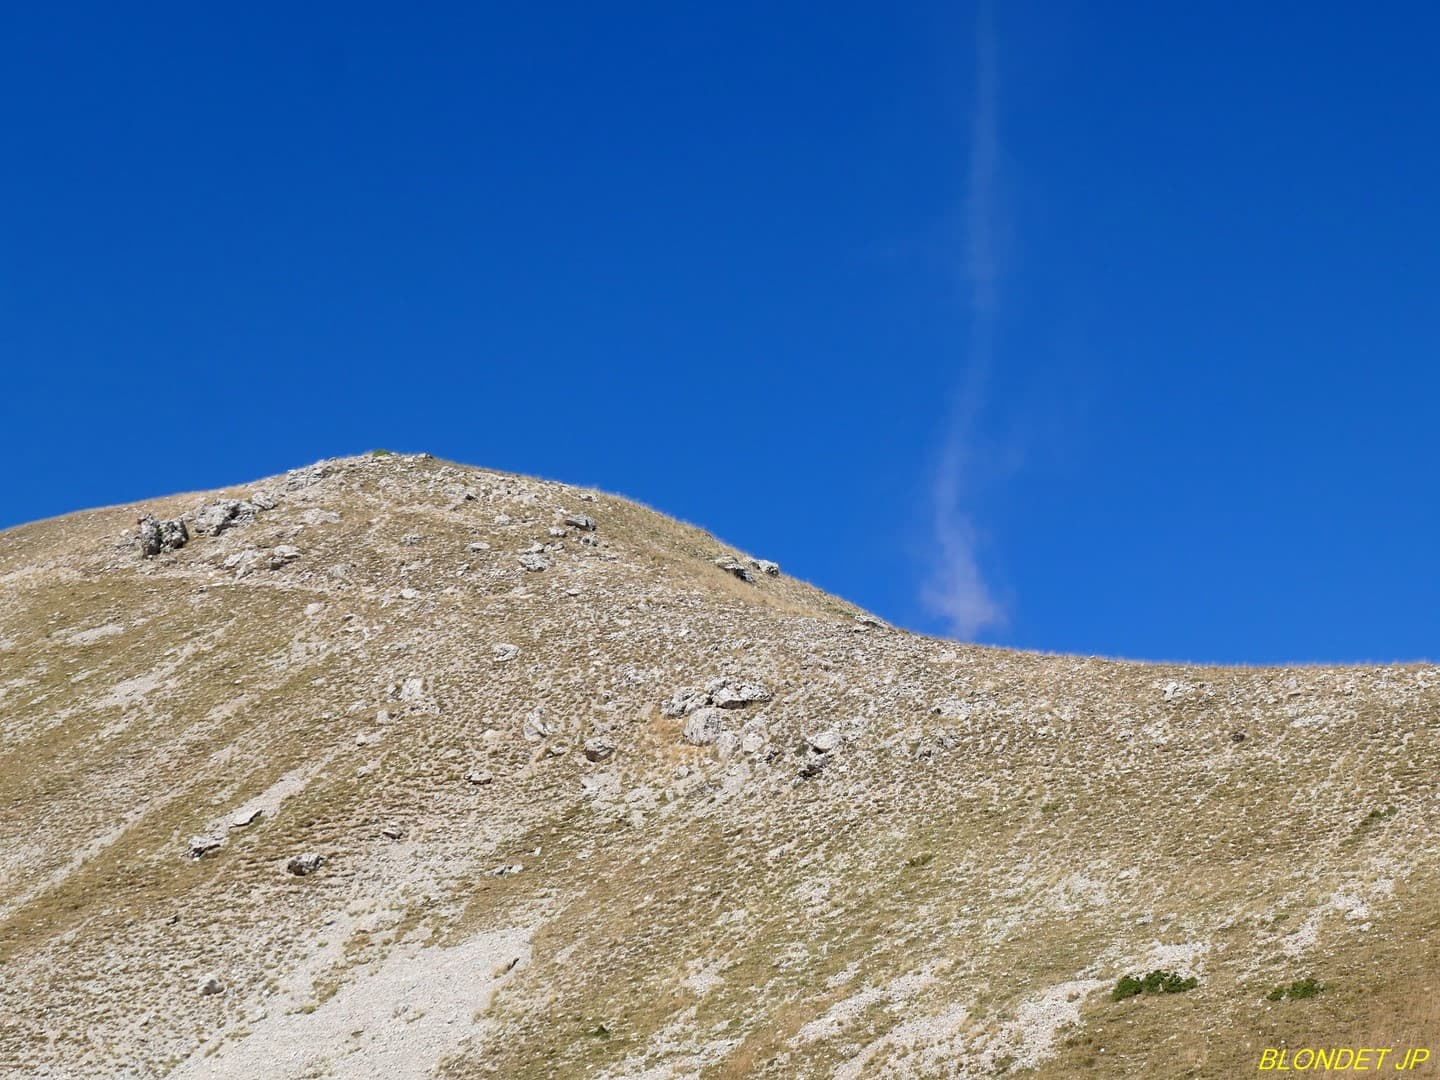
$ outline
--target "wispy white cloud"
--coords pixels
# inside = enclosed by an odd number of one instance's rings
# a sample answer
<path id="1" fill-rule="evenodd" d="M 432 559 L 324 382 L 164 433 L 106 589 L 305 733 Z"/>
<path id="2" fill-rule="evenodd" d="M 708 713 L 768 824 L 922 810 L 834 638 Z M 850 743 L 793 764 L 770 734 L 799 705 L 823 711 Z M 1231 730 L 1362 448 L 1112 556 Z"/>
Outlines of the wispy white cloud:
<path id="1" fill-rule="evenodd" d="M 979 560 L 979 534 L 969 506 L 979 483 L 979 423 L 984 407 L 989 374 L 994 362 L 995 321 L 999 307 L 1002 271 L 999 236 L 1001 170 L 998 125 L 998 82 L 995 28 L 990 0 L 982 0 L 978 8 L 975 39 L 975 85 L 971 119 L 964 271 L 968 289 L 971 328 L 969 355 L 965 358 L 931 485 L 932 528 L 936 563 L 922 591 L 922 603 L 945 620 L 952 635 L 970 640 L 987 628 L 1003 624 L 1005 614 L 984 577 Z"/>

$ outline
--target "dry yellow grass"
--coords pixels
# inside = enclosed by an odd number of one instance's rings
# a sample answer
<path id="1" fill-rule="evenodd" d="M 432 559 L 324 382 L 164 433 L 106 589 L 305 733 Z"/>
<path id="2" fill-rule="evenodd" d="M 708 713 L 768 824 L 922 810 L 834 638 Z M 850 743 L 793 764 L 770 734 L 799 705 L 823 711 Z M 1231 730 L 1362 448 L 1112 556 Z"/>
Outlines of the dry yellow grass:
<path id="1" fill-rule="evenodd" d="M 1440 1043 L 1433 986 L 1440 915 L 1436 845 L 1440 671 L 1433 667 L 1185 668 L 967 647 L 857 623 L 858 610 L 786 576 L 743 583 L 714 565 L 725 543 L 621 498 L 419 458 L 343 459 L 230 492 L 272 491 L 276 504 L 252 521 L 148 562 L 127 544 L 139 506 L 91 511 L 0 533 L 0 1071 L 22 1076 L 242 1076 L 261 1059 L 269 1076 L 421 1074 L 438 1062 L 440 1076 L 1229 1076 L 1252 1072 L 1262 1046 Z M 724 712 L 727 730 L 753 738 L 728 757 L 682 742 L 683 719 L 662 714 L 673 691 L 723 676 L 764 681 L 773 700 Z M 1156 967 L 1196 974 L 1195 991 L 1111 1002 L 1115 979 Z M 807 738 L 833 728 L 841 741 L 817 776 L 802 777 Z M 497 942 L 472 972 L 426 978 L 474 943 Z M 1310 975 L 1326 984 L 1317 998 L 1270 1003 L 1268 991 Z M 171 517 L 215 498 L 215 493 L 150 501 L 142 509 Z M 199 861 L 187 857 L 189 837 L 215 830 L 224 842 Z M 284 866 L 303 851 L 326 857 L 319 873 L 295 878 Z M 525 572 L 517 555 L 550 544 L 548 570 Z M 593 535 L 563 525 L 564 510 L 595 517 Z M 265 554 L 285 543 L 302 554 L 271 569 Z M 615 747 L 595 763 L 581 751 L 595 737 Z M 261 804 L 253 823 L 230 829 L 231 814 Z M 225 992 L 197 992 L 212 973 Z"/>

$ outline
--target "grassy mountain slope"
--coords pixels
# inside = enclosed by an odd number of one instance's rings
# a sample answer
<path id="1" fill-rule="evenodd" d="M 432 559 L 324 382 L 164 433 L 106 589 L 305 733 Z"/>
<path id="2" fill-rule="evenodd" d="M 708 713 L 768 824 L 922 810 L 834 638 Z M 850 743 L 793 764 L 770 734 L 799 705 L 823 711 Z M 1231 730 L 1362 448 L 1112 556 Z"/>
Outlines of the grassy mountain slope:
<path id="1" fill-rule="evenodd" d="M 0 533 L 0 1076 L 357 1076 L 532 1077 L 1228 1076 L 1254 1071 L 1261 1047 L 1440 1042 L 1433 991 L 1440 926 L 1437 845 L 1440 673 L 1434 666 L 1249 669 L 1147 665 L 969 647 L 895 631 L 799 581 L 763 572 L 721 541 L 618 497 L 411 456 L 335 460 L 242 488 L 76 514 Z M 250 499 L 254 517 L 150 560 L 135 545 L 137 512 L 206 521 L 202 508 L 224 498 Z M 1110 1000 L 1119 977 L 1161 968 L 1197 978 L 1190 992 Z M 724 708 L 672 716 L 677 689 L 760 687 Z M 1267 1000 L 1271 990 L 1313 976 L 1324 990 L 1302 1000 Z M 286 866 L 307 853 L 325 861 L 303 877 Z M 702 719 L 720 740 L 693 746 Z M 752 581 L 715 565 L 730 556 Z"/>

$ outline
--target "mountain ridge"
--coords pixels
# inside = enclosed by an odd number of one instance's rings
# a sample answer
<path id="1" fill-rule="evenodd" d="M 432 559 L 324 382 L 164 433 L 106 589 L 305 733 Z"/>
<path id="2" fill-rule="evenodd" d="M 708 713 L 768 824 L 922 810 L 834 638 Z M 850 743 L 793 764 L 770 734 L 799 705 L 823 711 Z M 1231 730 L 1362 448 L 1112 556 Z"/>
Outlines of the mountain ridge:
<path id="1" fill-rule="evenodd" d="M 606 493 L 406 454 L 324 461 L 269 480 L 62 516 L 0 532 L 0 1063 L 21 1075 L 208 1076 L 534 1076 L 1227 1075 L 1256 1068 L 1260 1046 L 1344 1038 L 1420 1041 L 1440 1034 L 1424 985 L 1437 936 L 1435 770 L 1440 671 L 1428 664 L 1240 668 L 1107 660 L 962 645 L 900 631 L 692 527 Z M 1157 969 L 1197 979 L 1194 990 L 1110 1001 L 1120 978 Z M 183 547 L 144 558 L 136 517 L 187 522 Z M 1311 976 L 1325 989 L 1301 1001 L 1269 994 Z"/>

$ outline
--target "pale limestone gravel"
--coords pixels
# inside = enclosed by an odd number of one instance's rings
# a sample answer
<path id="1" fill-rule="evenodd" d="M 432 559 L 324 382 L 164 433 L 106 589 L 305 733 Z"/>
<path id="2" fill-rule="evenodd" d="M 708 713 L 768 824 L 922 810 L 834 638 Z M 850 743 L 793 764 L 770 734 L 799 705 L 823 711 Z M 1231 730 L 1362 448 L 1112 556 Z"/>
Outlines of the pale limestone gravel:
<path id="1" fill-rule="evenodd" d="M 374 971 L 364 972 L 310 1012 L 295 1010 L 270 1014 L 248 1025 L 249 1035 L 238 1039 L 221 1039 L 196 1052 L 170 1075 L 181 1080 L 298 1080 L 319 1075 L 341 1080 L 422 1080 L 442 1058 L 465 1039 L 483 1031 L 487 1022 L 480 1016 L 504 981 L 530 961 L 530 928 L 513 928 L 479 935 L 461 945 L 396 948 Z"/>

